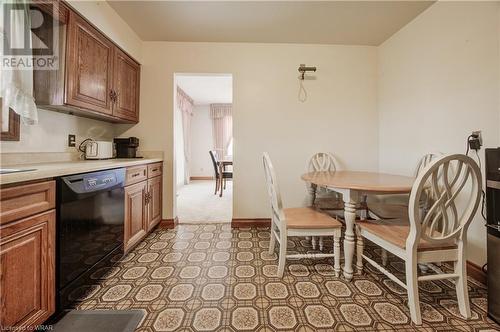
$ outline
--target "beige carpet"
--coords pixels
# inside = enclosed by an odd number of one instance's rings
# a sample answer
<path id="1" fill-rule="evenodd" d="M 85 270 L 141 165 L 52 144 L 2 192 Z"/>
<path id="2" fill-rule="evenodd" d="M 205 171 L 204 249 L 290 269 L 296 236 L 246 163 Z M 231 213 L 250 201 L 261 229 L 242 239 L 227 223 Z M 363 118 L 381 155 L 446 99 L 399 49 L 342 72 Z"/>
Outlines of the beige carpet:
<path id="1" fill-rule="evenodd" d="M 231 222 L 232 216 L 232 182 L 228 180 L 227 186 L 223 193 L 223 198 L 218 195 L 214 195 L 214 189 L 215 187 L 214 180 L 196 180 L 178 190 L 177 201 L 177 214 L 179 219 L 179 223 L 192 223 Z"/>

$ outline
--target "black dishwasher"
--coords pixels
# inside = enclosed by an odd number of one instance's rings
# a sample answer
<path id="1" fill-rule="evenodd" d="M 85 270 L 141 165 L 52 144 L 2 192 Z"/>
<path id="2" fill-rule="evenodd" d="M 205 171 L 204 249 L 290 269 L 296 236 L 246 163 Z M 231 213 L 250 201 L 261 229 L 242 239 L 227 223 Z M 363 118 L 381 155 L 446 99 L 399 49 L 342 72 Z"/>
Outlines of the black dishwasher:
<path id="1" fill-rule="evenodd" d="M 85 296 L 85 292 L 90 290 L 93 279 L 92 275 L 95 271 L 103 266 L 109 265 L 111 258 L 117 254 L 123 254 L 124 216 L 124 194 L 125 168 L 73 175 L 57 178 L 57 227 L 56 238 L 57 254 L 56 258 L 57 270 L 57 311 L 67 308 L 81 297 Z"/>
<path id="2" fill-rule="evenodd" d="M 487 217 L 487 258 L 488 300 L 488 316 L 500 324 L 500 253 L 500 163 L 500 148 L 485 150 L 486 158 L 486 195 Z"/>

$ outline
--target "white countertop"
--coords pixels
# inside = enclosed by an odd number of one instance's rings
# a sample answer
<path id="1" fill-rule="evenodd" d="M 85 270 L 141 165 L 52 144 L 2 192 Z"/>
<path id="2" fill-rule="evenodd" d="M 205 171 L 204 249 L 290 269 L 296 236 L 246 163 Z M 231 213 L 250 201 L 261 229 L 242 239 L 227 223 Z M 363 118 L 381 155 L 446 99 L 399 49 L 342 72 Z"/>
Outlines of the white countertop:
<path id="1" fill-rule="evenodd" d="M 144 158 L 140 158 L 136 159 L 120 159 L 98 160 L 87 160 L 60 162 L 29 164 L 3 166 L 0 168 L 9 169 L 34 169 L 34 170 L 4 174 L 0 174 L 0 184 L 6 184 L 29 181 L 81 173 L 124 167 L 146 164 L 164 161 L 160 158 L 154 158 L 150 159 Z"/>

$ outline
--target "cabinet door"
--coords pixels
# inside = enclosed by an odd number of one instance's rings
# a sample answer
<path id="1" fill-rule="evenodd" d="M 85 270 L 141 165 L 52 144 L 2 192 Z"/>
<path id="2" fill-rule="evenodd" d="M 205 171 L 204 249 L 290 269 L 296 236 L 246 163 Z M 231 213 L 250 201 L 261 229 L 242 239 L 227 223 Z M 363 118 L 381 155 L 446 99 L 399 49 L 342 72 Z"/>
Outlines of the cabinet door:
<path id="1" fill-rule="evenodd" d="M 111 98 L 113 66 L 113 55 L 115 46 L 105 37 L 82 18 L 73 12 L 70 12 L 68 25 L 67 44 L 66 83 L 65 102 L 70 105 L 80 107 L 100 113 L 111 114 L 112 110 Z"/>
<path id="2" fill-rule="evenodd" d="M 10 223 L 0 228 L 1 235 L 0 242 L 0 324 L 1 328 L 15 327 L 15 330 L 33 331 L 34 327 L 44 322 L 55 310 L 55 209 L 40 214 Z"/>
<path id="3" fill-rule="evenodd" d="M 125 187 L 125 231 L 124 237 L 125 251 L 127 251 L 143 238 L 146 234 L 147 230 L 147 220 L 146 201 L 145 201 L 147 189 L 147 180 L 139 183 Z"/>
<path id="4" fill-rule="evenodd" d="M 113 88 L 116 95 L 116 99 L 113 104 L 113 115 L 117 117 L 135 122 L 138 122 L 139 118 L 139 93 L 140 71 L 140 66 L 126 54 L 117 48 L 116 48 L 115 52 Z"/>
<path id="5" fill-rule="evenodd" d="M 148 198 L 149 196 L 148 203 L 148 232 L 154 227 L 161 221 L 162 215 L 162 176 L 158 176 L 148 180 Z"/>

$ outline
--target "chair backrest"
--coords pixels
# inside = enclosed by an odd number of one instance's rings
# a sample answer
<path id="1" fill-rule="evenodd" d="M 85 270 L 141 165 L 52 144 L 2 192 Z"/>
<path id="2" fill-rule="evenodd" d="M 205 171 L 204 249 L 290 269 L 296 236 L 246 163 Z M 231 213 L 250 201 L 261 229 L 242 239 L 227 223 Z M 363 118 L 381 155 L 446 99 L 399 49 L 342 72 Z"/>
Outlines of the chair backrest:
<path id="1" fill-rule="evenodd" d="M 453 240 L 459 240 L 463 245 L 466 240 L 466 234 L 468 227 L 474 216 L 480 203 L 482 186 L 480 169 L 473 159 L 460 153 L 437 158 L 424 168 L 417 177 L 411 191 L 409 208 L 410 232 L 406 242 L 406 248 L 416 250 L 420 239 L 433 243 L 446 242 Z M 431 206 L 427 210 L 420 209 L 420 199 L 427 189 L 431 190 L 435 196 Z M 469 196 L 463 200 L 465 194 L 466 197 L 469 190 Z"/>
<path id="2" fill-rule="evenodd" d="M 271 202 L 272 216 L 272 222 L 275 223 L 281 230 L 285 219 L 279 186 L 277 182 L 277 178 L 271 161 L 268 153 L 263 153 L 263 162 L 268 193 Z"/>
<path id="3" fill-rule="evenodd" d="M 443 153 L 437 152 L 435 153 L 429 153 L 421 157 L 421 158 L 417 164 L 417 166 L 414 173 L 415 178 L 434 160 L 439 157 L 443 156 Z"/>
<path id="4" fill-rule="evenodd" d="M 335 171 L 336 169 L 335 160 L 334 156 L 330 153 L 326 152 L 320 152 L 315 154 L 310 158 L 308 166 L 308 170 L 309 172 L 320 171 Z"/>
<path id="5" fill-rule="evenodd" d="M 209 151 L 209 152 L 212 162 L 214 168 L 215 176 L 218 177 L 219 173 L 218 165 L 218 161 L 216 151 L 212 150 Z"/>

